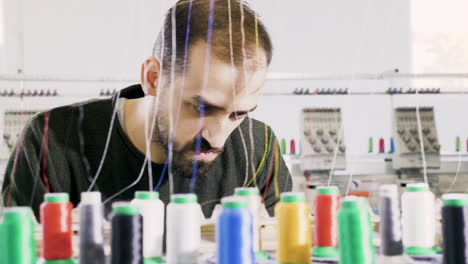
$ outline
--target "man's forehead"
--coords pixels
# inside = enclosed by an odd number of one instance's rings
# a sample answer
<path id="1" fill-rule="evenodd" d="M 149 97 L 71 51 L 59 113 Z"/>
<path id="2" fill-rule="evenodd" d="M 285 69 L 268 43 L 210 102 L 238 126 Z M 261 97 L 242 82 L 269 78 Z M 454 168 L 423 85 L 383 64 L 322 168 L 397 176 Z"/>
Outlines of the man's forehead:
<path id="1" fill-rule="evenodd" d="M 239 95 L 244 94 L 248 95 L 257 93 L 263 87 L 266 76 L 266 69 L 261 69 L 254 71 L 245 71 L 237 67 L 221 62 L 211 63 L 207 72 L 205 71 L 205 67 L 195 67 L 195 64 L 188 68 L 185 74 L 185 81 L 188 89 L 196 91 L 200 90 L 206 93 L 217 93 L 219 92 L 224 93 L 237 94 Z"/>
<path id="2" fill-rule="evenodd" d="M 240 65 L 234 65 L 229 58 L 219 58 L 214 50 L 207 56 L 205 43 L 199 40 L 190 50 L 187 68 L 185 75 L 187 80 L 193 83 L 198 83 L 200 89 L 210 90 L 214 87 L 226 88 L 232 91 L 235 87 L 235 93 L 254 93 L 262 86 L 265 80 L 267 71 L 266 58 L 262 50 L 261 55 L 254 58 L 245 58 Z"/>

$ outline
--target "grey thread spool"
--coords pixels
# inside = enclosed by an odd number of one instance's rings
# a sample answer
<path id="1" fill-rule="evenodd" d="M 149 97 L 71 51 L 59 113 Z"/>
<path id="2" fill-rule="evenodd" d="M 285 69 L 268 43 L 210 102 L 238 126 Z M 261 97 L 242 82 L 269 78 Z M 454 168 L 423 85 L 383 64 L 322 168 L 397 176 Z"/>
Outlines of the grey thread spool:
<path id="1" fill-rule="evenodd" d="M 397 256 L 403 254 L 402 233 L 401 228 L 400 211 L 398 195 L 398 189 L 396 185 L 382 185 L 380 188 L 379 202 L 380 214 L 380 224 L 381 246 L 381 254 L 385 256 Z"/>
<path id="2" fill-rule="evenodd" d="M 101 194 L 98 192 L 85 192 L 81 194 L 81 202 L 79 207 L 80 219 L 80 229 L 79 233 L 80 237 L 79 248 L 80 248 L 79 257 L 79 264 L 101 264 L 106 263 L 104 251 L 104 236 L 103 227 L 104 217 L 103 215 L 104 211 L 101 201 Z"/>

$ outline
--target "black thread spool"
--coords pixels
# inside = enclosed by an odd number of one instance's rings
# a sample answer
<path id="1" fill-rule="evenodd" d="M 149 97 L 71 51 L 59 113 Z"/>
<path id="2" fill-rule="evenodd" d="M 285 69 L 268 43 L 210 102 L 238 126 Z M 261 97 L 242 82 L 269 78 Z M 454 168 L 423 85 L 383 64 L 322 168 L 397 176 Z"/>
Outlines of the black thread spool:
<path id="1" fill-rule="evenodd" d="M 111 222 L 112 227 L 111 258 L 111 264 L 143 264 L 143 219 L 139 212 L 139 210 L 128 203 L 124 202 L 115 202 L 112 207 L 113 214 Z"/>
<path id="2" fill-rule="evenodd" d="M 442 196 L 444 206 L 442 210 L 443 238 L 443 254 L 444 264 L 468 264 L 468 250 L 467 246 L 468 228 L 468 194 L 447 194 Z"/>
<path id="3" fill-rule="evenodd" d="M 105 263 L 104 244 L 104 234 L 103 230 L 104 216 L 103 217 L 104 211 L 101 201 L 101 194 L 98 192 L 86 192 L 81 194 L 81 203 L 79 207 L 80 217 L 80 232 L 79 230 L 80 240 L 79 244 L 80 248 L 79 263 L 82 264 L 101 264 Z"/>
<path id="4" fill-rule="evenodd" d="M 401 229 L 400 212 L 398 196 L 398 189 L 396 185 L 382 185 L 380 188 L 379 207 L 381 219 L 380 224 L 381 246 L 381 254 L 385 256 L 398 256 L 403 254 L 402 233 Z"/>

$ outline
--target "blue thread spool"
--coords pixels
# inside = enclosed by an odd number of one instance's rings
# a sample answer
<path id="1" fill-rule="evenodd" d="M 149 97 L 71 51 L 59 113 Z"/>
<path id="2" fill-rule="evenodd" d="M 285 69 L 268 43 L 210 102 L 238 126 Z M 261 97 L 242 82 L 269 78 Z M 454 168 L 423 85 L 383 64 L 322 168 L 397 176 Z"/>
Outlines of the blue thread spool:
<path id="1" fill-rule="evenodd" d="M 226 197 L 221 200 L 223 208 L 219 216 L 217 224 L 216 234 L 218 250 L 218 264 L 255 264 L 255 255 L 253 245 L 253 217 L 248 208 L 247 202 L 237 197 Z"/>
<path id="2" fill-rule="evenodd" d="M 395 152 L 395 147 L 394 140 L 392 137 L 390 140 L 390 149 L 389 153 L 391 153 L 391 154 Z"/>

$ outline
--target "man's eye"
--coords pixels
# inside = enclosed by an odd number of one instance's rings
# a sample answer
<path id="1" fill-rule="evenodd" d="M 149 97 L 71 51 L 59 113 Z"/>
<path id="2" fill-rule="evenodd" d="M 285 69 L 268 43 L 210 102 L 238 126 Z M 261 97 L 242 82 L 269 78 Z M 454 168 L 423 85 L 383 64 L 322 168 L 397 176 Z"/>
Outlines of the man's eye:
<path id="1" fill-rule="evenodd" d="M 203 105 L 193 105 L 194 109 L 198 112 L 206 112 L 206 107 Z"/>

